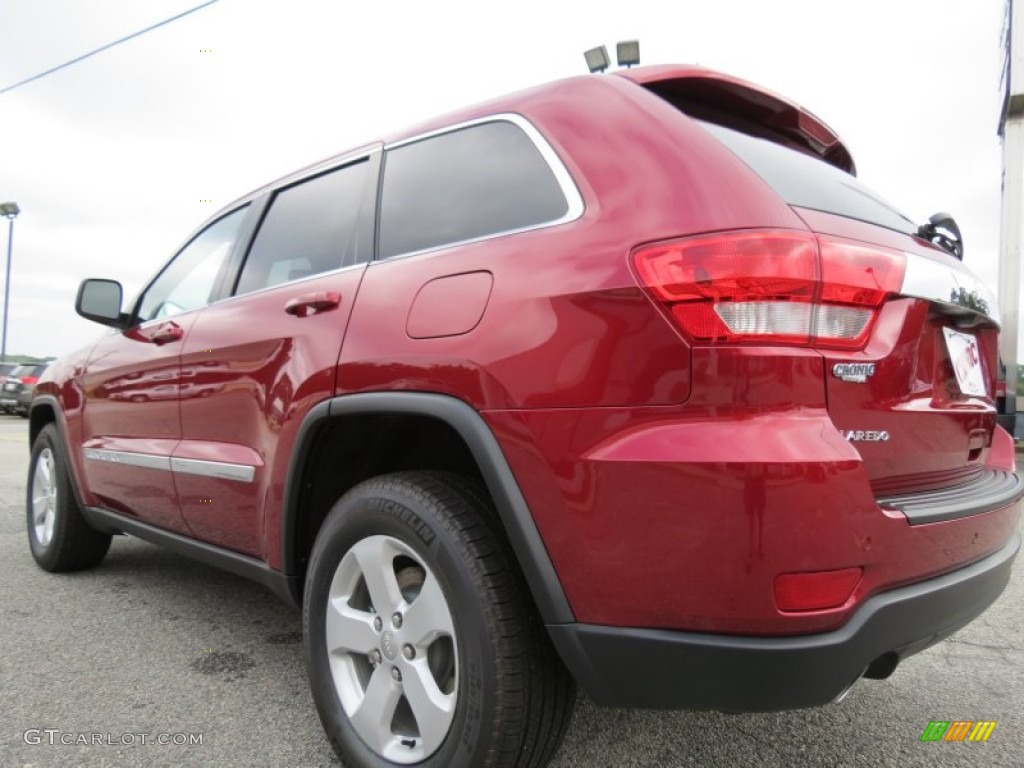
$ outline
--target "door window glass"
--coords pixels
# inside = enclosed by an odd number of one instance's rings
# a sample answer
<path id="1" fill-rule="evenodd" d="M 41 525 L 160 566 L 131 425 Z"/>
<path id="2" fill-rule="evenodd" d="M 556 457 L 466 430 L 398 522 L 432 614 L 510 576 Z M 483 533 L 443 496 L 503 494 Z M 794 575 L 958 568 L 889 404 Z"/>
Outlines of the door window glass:
<path id="1" fill-rule="evenodd" d="M 219 219 L 196 236 L 171 262 L 156 278 L 143 295 L 137 315 L 138 323 L 172 316 L 204 307 L 210 303 L 218 283 L 218 278 L 227 260 L 238 233 L 247 208 L 243 207 Z"/>
<path id="2" fill-rule="evenodd" d="M 369 162 L 363 160 L 288 187 L 276 193 L 255 237 L 239 278 L 236 294 L 241 294 L 337 269 L 355 261 L 357 224 L 366 187 Z"/>

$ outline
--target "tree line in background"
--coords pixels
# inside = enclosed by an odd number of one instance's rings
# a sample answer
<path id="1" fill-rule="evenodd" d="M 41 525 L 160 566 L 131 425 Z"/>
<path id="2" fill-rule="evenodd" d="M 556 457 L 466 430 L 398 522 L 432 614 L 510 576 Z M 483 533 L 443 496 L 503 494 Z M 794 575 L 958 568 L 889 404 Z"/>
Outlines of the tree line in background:
<path id="1" fill-rule="evenodd" d="M 36 357 L 28 355 L 6 355 L 0 362 L 13 363 L 24 365 L 45 363 L 50 362 L 56 359 L 55 357 Z"/>

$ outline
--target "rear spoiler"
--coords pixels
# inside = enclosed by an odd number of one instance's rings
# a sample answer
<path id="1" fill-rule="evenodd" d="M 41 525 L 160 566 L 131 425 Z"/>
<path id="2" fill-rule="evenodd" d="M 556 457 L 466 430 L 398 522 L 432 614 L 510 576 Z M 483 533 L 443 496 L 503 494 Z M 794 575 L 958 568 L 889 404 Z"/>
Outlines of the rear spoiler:
<path id="1" fill-rule="evenodd" d="M 743 80 L 695 66 L 657 65 L 616 71 L 615 75 L 635 82 L 660 96 L 691 116 L 772 140 L 816 156 L 855 177 L 856 168 L 849 150 L 832 129 L 812 113 L 795 103 Z"/>

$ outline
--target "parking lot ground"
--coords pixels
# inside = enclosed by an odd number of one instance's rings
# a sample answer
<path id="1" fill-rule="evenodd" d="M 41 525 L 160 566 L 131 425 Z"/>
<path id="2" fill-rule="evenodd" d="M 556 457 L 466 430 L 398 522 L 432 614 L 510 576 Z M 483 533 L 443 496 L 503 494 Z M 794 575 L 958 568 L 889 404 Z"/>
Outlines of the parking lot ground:
<path id="1" fill-rule="evenodd" d="M 100 568 L 76 574 L 50 575 L 37 568 L 29 555 L 25 532 L 26 420 L 0 416 L 0 713 L 0 765 L 29 767 L 200 766 L 336 766 L 314 710 L 302 662 L 300 616 L 261 587 L 128 537 L 118 537 Z M 1024 753 L 1024 559 L 1005 594 L 987 614 L 950 640 L 910 659 L 887 681 L 861 681 L 842 703 L 819 709 L 760 715 L 599 709 L 582 696 L 555 768 L 654 766 L 900 766 L 1023 766 Z M 986 720 L 998 722 L 987 743 L 921 743 L 921 734 L 932 720 Z M 201 737 L 202 744 L 155 744 L 162 733 L 171 741 Z M 60 741 L 82 740 L 101 743 L 61 745 Z"/>

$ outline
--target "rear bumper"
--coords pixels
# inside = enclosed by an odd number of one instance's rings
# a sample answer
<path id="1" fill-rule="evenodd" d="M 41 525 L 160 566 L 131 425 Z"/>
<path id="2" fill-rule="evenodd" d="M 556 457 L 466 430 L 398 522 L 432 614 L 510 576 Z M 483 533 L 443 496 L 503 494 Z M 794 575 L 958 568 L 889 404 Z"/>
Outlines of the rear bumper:
<path id="1" fill-rule="evenodd" d="M 769 711 L 822 705 L 833 701 L 866 672 L 873 677 L 886 677 L 898 661 L 935 643 L 969 623 L 995 601 L 1008 583 L 1013 561 L 1022 543 L 1017 534 L 1000 550 L 968 566 L 946 574 L 869 597 L 841 628 L 825 633 L 784 637 L 752 637 L 624 628 L 579 624 L 553 625 L 548 628 L 556 647 L 579 683 L 597 703 L 606 705 L 666 709 L 714 709 L 726 711 Z"/>
<path id="2" fill-rule="evenodd" d="M 987 469 L 972 481 L 946 489 L 877 499 L 880 506 L 898 510 L 906 516 L 910 525 L 918 525 L 959 519 L 973 516 L 1014 504 L 1024 495 L 1024 478 L 1012 471 Z"/>

